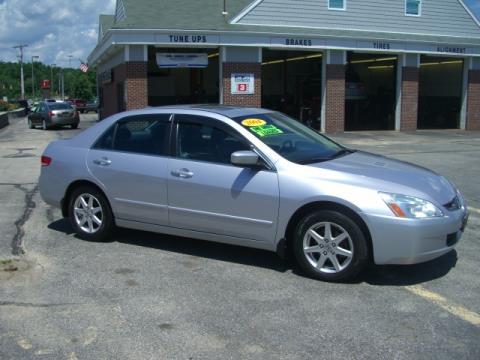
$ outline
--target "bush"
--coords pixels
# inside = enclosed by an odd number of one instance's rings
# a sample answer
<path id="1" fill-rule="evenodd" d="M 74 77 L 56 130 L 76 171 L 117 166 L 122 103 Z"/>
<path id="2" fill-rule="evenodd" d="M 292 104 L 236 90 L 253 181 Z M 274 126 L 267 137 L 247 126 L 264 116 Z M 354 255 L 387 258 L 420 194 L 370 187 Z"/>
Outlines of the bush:
<path id="1" fill-rule="evenodd" d="M 0 100 L 0 112 L 7 111 L 9 110 L 9 106 L 8 102 L 6 102 L 2 100 Z"/>

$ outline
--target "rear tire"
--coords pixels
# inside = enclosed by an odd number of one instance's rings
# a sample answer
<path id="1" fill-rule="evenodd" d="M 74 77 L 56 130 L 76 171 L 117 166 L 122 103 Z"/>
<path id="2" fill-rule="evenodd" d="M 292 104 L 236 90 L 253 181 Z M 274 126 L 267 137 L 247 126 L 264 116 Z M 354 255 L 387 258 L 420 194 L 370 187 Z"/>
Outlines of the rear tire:
<path id="1" fill-rule="evenodd" d="M 78 127 L 78 122 L 77 124 L 73 124 L 71 125 L 71 129 L 77 129 Z"/>
<path id="2" fill-rule="evenodd" d="M 92 186 L 81 186 L 74 190 L 69 197 L 68 213 L 71 224 L 77 234 L 83 239 L 90 241 L 95 241 L 100 242 L 108 240 L 114 229 L 114 219 L 107 199 L 99 190 Z"/>
<path id="3" fill-rule="evenodd" d="M 48 130 L 48 127 L 45 120 L 42 120 L 42 130 Z"/>
<path id="4" fill-rule="evenodd" d="M 294 233 L 293 244 L 293 249 L 296 261 L 303 271 L 310 277 L 324 281 L 337 282 L 350 281 L 357 277 L 367 263 L 368 257 L 368 248 L 365 236 L 357 223 L 347 216 L 340 212 L 327 210 L 319 210 L 304 217 L 298 224 Z"/>

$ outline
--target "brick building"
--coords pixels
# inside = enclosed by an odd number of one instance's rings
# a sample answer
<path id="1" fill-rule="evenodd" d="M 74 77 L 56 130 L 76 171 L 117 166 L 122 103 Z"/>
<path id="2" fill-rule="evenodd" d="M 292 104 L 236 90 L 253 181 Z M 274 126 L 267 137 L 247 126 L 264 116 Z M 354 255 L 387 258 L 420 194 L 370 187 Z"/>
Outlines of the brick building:
<path id="1" fill-rule="evenodd" d="M 335 132 L 347 130 L 386 130 L 445 129 L 450 128 L 480 130 L 480 24 L 461 0 L 141 0 L 117 0 L 115 15 L 100 15 L 98 44 L 89 57 L 89 63 L 97 68 L 102 118 L 124 110 L 153 106 L 187 103 L 219 103 L 243 106 L 260 106 L 284 112 L 325 132 Z"/>

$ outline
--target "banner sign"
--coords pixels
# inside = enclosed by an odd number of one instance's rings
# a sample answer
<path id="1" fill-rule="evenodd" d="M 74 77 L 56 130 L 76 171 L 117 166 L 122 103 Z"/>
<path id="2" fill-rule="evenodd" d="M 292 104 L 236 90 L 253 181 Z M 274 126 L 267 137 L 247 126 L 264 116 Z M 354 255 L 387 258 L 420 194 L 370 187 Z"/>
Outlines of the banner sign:
<path id="1" fill-rule="evenodd" d="M 231 78 L 231 94 L 254 94 L 254 74 L 250 73 L 232 73 Z"/>
<path id="2" fill-rule="evenodd" d="M 160 68 L 206 68 L 208 65 L 208 55 L 205 53 L 157 53 L 156 56 L 157 63 Z"/>

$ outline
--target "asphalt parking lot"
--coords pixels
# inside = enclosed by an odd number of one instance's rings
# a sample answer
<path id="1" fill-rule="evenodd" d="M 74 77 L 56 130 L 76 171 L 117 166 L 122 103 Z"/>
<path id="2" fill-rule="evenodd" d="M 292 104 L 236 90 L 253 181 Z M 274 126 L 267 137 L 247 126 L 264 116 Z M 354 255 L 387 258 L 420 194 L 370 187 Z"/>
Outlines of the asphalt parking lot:
<path id="1" fill-rule="evenodd" d="M 94 123 L 95 115 L 83 115 L 79 130 L 28 130 L 25 119 L 18 119 L 0 132 L 0 227 L 0 259 L 5 259 L 13 251 L 23 255 L 0 264 L 0 359 L 351 359 L 480 359 L 480 193 L 480 132 L 423 131 L 410 134 L 388 133 L 346 133 L 333 137 L 337 141 L 355 148 L 379 153 L 426 166 L 450 178 L 460 187 L 472 209 L 469 225 L 456 250 L 432 262 L 413 266 L 371 266 L 355 284 L 325 283 L 302 277 L 294 265 L 269 252 L 129 230 L 119 230 L 113 241 L 106 243 L 90 243 L 77 238 L 59 212 L 43 203 L 38 193 L 39 157 L 49 140 L 71 136 Z"/>

